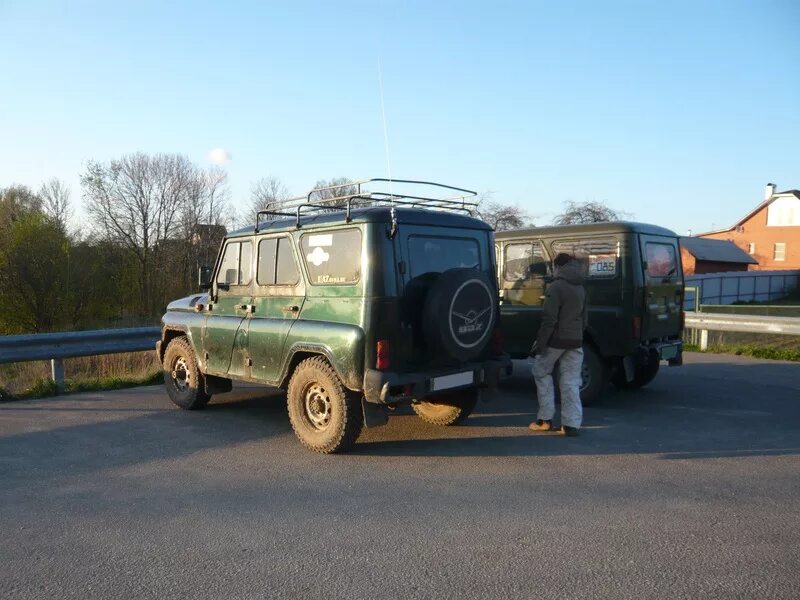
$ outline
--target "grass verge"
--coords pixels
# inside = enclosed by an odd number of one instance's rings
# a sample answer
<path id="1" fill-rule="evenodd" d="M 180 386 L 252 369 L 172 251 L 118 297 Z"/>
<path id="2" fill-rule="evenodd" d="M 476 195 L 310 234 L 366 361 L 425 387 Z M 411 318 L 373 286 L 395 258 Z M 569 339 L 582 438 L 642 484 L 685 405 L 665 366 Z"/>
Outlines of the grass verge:
<path id="1" fill-rule="evenodd" d="M 756 358 L 800 362 L 800 350 L 793 348 L 778 348 L 770 346 L 763 346 L 752 344 L 731 345 L 725 344 L 719 345 L 710 345 L 705 352 L 710 353 L 715 353 L 732 354 L 742 356 L 748 356 Z M 702 352 L 698 346 L 693 344 L 684 344 L 684 351 Z"/>
<path id="2" fill-rule="evenodd" d="M 64 361 L 65 371 L 65 393 L 119 389 L 144 385 L 153 385 L 163 382 L 162 370 L 153 351 L 68 359 Z M 0 401 L 14 400 L 52 396 L 57 394 L 56 386 L 49 378 L 49 363 L 44 361 L 0 365 Z"/>

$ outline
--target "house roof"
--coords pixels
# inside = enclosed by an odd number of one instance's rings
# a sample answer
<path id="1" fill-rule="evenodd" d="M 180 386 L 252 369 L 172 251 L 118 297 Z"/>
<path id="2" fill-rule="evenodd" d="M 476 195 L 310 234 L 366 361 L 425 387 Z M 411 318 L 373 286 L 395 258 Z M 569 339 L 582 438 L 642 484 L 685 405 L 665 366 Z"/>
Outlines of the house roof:
<path id="1" fill-rule="evenodd" d="M 679 239 L 681 245 L 698 260 L 745 264 L 758 264 L 758 261 L 744 251 L 731 241 L 692 237 L 683 237 Z"/>
<path id="2" fill-rule="evenodd" d="M 799 199 L 800 199 L 800 190 L 793 189 L 775 193 L 771 196 L 760 203 L 743 217 L 736 222 L 730 227 L 697 234 L 697 236 L 701 236 L 731 231 L 746 221 L 763 208 L 778 198 L 778 196 L 789 195 L 793 195 Z"/>

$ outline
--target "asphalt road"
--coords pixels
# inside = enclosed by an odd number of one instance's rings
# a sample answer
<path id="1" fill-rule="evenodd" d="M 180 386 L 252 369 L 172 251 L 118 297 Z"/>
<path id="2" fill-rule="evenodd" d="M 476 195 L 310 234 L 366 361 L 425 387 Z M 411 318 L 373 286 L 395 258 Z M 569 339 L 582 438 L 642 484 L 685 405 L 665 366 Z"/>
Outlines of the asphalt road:
<path id="1" fill-rule="evenodd" d="M 281 397 L 259 388 L 245 388 L 215 399 L 204 412 L 178 411 L 158 387 L 0 404 L 0 598 L 72 597 L 311 598 L 646 598 L 798 598 L 800 588 L 800 365 L 712 355 L 690 355 L 683 369 L 663 369 L 651 387 L 634 393 L 610 393 L 601 404 L 585 409 L 585 428 L 578 439 L 527 432 L 535 406 L 524 362 L 493 404 L 483 404 L 464 427 L 442 428 L 426 425 L 411 415 L 396 415 L 385 428 L 366 431 L 352 454 L 324 457 L 304 451 L 292 436 Z"/>

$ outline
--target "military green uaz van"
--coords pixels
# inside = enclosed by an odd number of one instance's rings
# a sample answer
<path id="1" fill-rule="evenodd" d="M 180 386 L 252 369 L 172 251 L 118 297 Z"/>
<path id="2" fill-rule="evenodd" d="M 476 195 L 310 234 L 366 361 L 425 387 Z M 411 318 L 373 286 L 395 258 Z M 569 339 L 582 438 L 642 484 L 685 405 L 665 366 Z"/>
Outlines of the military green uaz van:
<path id="1" fill-rule="evenodd" d="M 255 224 L 226 235 L 214 268 L 202 271 L 202 286 L 209 291 L 171 302 L 162 320 L 162 336 L 156 348 L 164 369 L 166 390 L 175 404 L 184 409 L 201 409 L 213 394 L 230 390 L 232 379 L 286 388 L 288 415 L 297 437 L 306 447 L 324 454 L 344 450 L 355 442 L 363 426 L 384 425 L 390 408 L 409 402 L 419 417 L 434 424 L 447 425 L 463 422 L 473 409 L 482 389 L 494 387 L 501 376 L 510 372 L 511 359 L 503 353 L 497 326 L 499 306 L 492 228 L 470 215 L 475 208 L 471 191 L 424 182 L 376 179 L 348 184 L 346 191 L 324 188 L 258 213 Z M 389 191 L 369 191 L 367 187 L 389 184 Z M 437 196 L 415 190 L 446 190 Z"/>
<path id="2" fill-rule="evenodd" d="M 609 381 L 622 388 L 637 388 L 648 384 L 656 375 L 663 360 L 674 366 L 682 364 L 683 295 L 684 287 L 678 236 L 670 230 L 653 225 L 627 222 L 607 222 L 498 232 L 495 236 L 501 302 L 501 327 L 506 351 L 514 358 L 526 358 L 540 326 L 545 289 L 553 274 L 552 261 L 557 254 L 563 252 L 576 256 L 584 262 L 586 271 L 585 287 L 589 304 L 589 324 L 585 339 L 581 397 L 586 404 L 597 398 Z"/>

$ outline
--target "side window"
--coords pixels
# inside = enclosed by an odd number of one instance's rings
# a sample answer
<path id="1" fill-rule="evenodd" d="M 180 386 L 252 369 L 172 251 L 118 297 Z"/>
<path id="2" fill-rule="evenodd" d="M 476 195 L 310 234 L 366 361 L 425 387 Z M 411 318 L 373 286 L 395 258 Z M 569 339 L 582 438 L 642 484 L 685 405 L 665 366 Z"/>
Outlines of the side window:
<path id="1" fill-rule="evenodd" d="M 547 274 L 547 262 L 539 242 L 523 242 L 521 243 L 510 243 L 505 246 L 503 272 L 503 277 L 506 282 L 514 283 L 527 281 L 536 278 L 541 278 Z"/>
<path id="2" fill-rule="evenodd" d="M 249 242 L 231 242 L 226 245 L 224 253 L 217 276 L 217 284 L 237 285 L 248 285 L 252 278 L 252 244 Z"/>
<path id="3" fill-rule="evenodd" d="M 241 243 L 240 261 L 239 268 L 239 278 L 238 285 L 248 285 L 252 279 L 252 245 L 250 241 Z"/>
<path id="4" fill-rule="evenodd" d="M 677 272 L 677 263 L 675 247 L 670 244 L 647 242 L 645 248 L 647 268 L 647 276 L 657 278 L 669 277 Z"/>
<path id="5" fill-rule="evenodd" d="M 275 283 L 278 285 L 293 285 L 298 283 L 299 279 L 299 272 L 291 245 L 291 239 L 284 237 L 278 239 L 278 249 L 276 275 Z"/>
<path id="6" fill-rule="evenodd" d="M 586 276 L 590 279 L 608 279 L 616 277 L 619 270 L 620 248 L 620 242 L 613 238 L 594 238 L 596 239 L 572 240 L 560 240 L 553 242 L 551 247 L 554 257 L 560 253 L 566 253 L 576 257 L 584 263 L 586 270 Z"/>
<path id="7" fill-rule="evenodd" d="M 259 244 L 257 283 L 261 285 L 293 285 L 299 282 L 299 272 L 291 246 L 291 239 L 284 237 L 276 238 L 262 239 Z"/>
<path id="8" fill-rule="evenodd" d="M 259 241 L 258 250 L 258 262 L 257 281 L 258 285 L 273 285 L 275 277 L 275 268 L 277 252 L 277 238 L 263 239 Z"/>
<path id="9" fill-rule="evenodd" d="M 316 285 L 336 285 L 356 283 L 360 278 L 362 242 L 361 231 L 357 229 L 345 229 L 326 233 L 305 234 L 301 238 L 301 251 L 307 267 L 310 283 Z"/>

